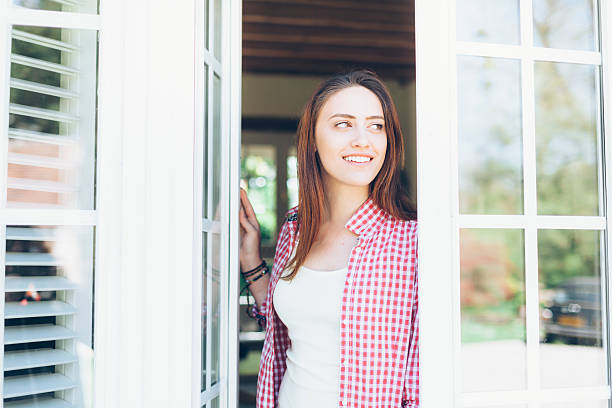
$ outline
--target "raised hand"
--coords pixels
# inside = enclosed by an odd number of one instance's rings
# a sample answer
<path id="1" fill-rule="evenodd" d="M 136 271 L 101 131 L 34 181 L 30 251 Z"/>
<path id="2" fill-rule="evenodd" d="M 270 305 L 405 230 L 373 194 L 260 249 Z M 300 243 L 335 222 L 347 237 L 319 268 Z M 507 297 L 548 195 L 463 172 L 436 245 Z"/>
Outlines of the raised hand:
<path id="1" fill-rule="evenodd" d="M 246 191 L 241 188 L 240 193 L 241 203 L 239 216 L 240 226 L 240 266 L 243 271 L 252 269 L 261 263 L 260 244 L 261 240 L 260 233 L 260 227 L 251 203 L 248 199 Z"/>

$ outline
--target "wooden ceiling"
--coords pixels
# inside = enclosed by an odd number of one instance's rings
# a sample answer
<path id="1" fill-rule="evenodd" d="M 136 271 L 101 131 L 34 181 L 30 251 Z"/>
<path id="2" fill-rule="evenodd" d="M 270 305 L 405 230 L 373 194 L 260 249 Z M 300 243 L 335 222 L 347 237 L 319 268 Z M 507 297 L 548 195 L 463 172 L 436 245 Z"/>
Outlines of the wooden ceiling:
<path id="1" fill-rule="evenodd" d="M 415 56 L 414 41 L 414 0 L 243 0 L 243 70 L 247 72 L 301 74 L 320 74 L 327 75 L 353 68 L 364 68 L 373 69 L 386 79 L 413 80 Z"/>

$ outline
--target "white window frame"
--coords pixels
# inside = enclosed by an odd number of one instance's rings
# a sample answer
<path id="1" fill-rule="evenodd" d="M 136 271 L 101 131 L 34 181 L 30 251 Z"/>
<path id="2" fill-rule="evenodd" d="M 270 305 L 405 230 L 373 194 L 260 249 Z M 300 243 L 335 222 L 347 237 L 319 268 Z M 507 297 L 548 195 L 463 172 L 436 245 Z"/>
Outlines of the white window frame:
<path id="1" fill-rule="evenodd" d="M 539 400 L 554 401 L 591 400 L 610 398 L 610 386 L 539 390 L 538 325 L 537 228 L 554 228 L 608 230 L 612 227 L 612 188 L 605 189 L 606 217 L 591 217 L 537 216 L 535 183 L 535 119 L 533 115 L 533 60 L 587 63 L 603 66 L 602 100 L 605 111 L 602 135 L 612 135 L 612 119 L 608 108 L 612 105 L 612 5 L 607 1 L 600 1 L 601 57 L 599 52 L 552 50 L 530 47 L 456 42 L 455 1 L 437 0 L 416 0 L 416 53 L 418 184 L 420 299 L 421 326 L 420 337 L 421 399 L 423 408 L 473 406 L 486 406 L 501 396 L 507 404 L 524 404 L 529 408 L 540 408 Z M 459 228 L 525 228 L 526 303 L 528 335 L 527 340 L 528 374 L 527 390 L 484 393 L 460 393 Z M 495 216 L 460 215 L 458 205 L 456 89 L 456 54 L 500 57 L 521 58 L 522 91 L 523 119 L 523 152 L 525 215 Z M 525 24 L 531 20 L 532 0 L 520 0 L 522 44 L 532 44 L 532 24 Z M 600 174 L 600 184 L 612 179 L 612 148 L 604 142 L 605 174 Z M 604 322 L 604 329 L 608 336 L 607 372 L 611 377 L 609 340 L 612 334 L 609 323 Z M 610 317 L 612 288 L 608 274 L 608 288 L 604 313 Z M 601 256 L 607 271 L 611 271 L 612 245 L 607 243 L 607 256 Z"/>

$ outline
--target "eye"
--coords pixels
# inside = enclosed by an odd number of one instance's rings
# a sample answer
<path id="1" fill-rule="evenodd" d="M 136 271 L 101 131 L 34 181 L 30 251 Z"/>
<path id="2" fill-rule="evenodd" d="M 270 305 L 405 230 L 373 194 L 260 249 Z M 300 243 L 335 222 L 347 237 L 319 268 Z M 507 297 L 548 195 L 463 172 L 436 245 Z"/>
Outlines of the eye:
<path id="1" fill-rule="evenodd" d="M 382 130 L 384 127 L 384 125 L 379 123 L 375 123 L 371 125 L 376 130 Z"/>
<path id="2" fill-rule="evenodd" d="M 350 123 L 347 121 L 336 122 L 335 126 L 341 128 L 346 128 L 350 126 Z"/>

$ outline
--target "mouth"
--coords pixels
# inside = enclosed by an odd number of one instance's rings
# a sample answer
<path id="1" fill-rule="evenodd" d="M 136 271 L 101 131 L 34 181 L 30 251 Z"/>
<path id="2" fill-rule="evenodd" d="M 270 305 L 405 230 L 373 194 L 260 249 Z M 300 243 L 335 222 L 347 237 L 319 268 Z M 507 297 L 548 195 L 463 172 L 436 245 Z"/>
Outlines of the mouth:
<path id="1" fill-rule="evenodd" d="M 369 163 L 373 160 L 373 157 L 368 155 L 347 155 L 349 156 L 344 156 L 343 159 L 350 164 L 355 165 L 365 165 Z"/>

